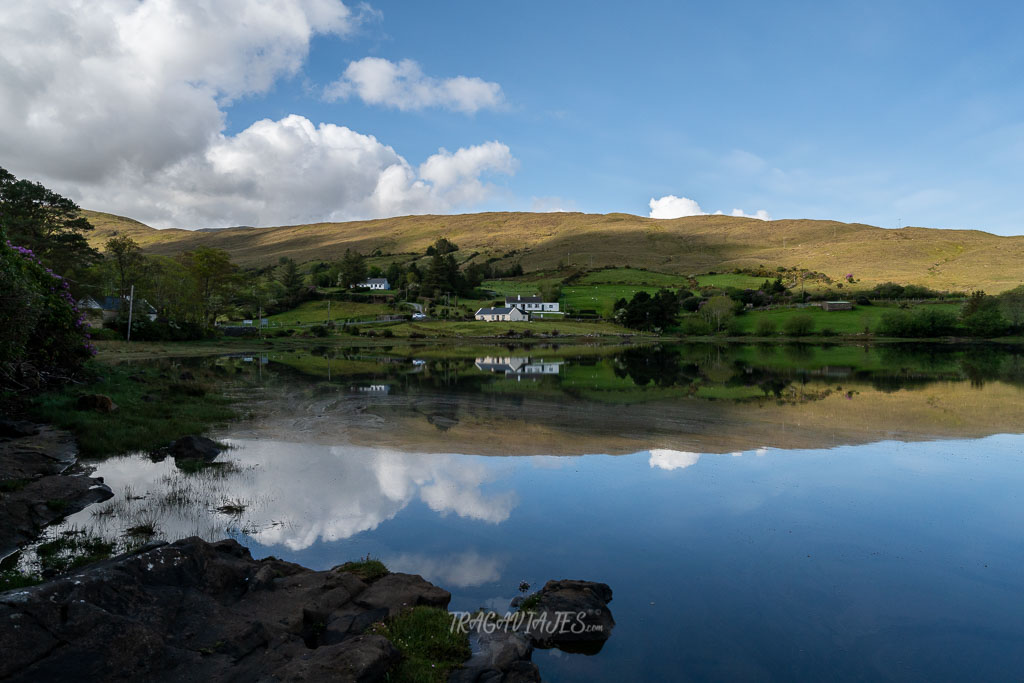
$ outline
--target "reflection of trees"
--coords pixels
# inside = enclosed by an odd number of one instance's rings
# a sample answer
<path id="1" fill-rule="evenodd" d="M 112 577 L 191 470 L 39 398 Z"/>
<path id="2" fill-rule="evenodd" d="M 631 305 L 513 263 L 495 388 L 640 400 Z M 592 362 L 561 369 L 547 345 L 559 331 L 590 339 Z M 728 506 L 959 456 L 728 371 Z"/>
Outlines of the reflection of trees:
<path id="1" fill-rule="evenodd" d="M 681 355 L 676 351 L 664 346 L 647 346 L 627 349 L 616 356 L 614 360 L 614 371 L 616 376 L 620 378 L 630 377 L 637 386 L 645 386 L 652 383 L 656 386 L 666 387 L 678 384 L 682 378 L 684 385 L 691 382 L 681 374 Z"/>

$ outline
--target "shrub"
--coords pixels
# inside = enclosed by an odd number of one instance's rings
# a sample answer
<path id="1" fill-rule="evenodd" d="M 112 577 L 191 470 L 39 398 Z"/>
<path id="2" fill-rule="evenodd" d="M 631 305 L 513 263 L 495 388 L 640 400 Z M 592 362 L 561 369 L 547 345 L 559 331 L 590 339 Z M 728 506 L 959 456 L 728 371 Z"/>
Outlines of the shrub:
<path id="1" fill-rule="evenodd" d="M 682 300 L 680 305 L 683 310 L 687 312 L 694 312 L 698 310 L 701 304 L 702 298 L 698 296 L 689 296 Z"/>
<path id="2" fill-rule="evenodd" d="M 322 325 L 316 325 L 309 329 L 311 334 L 316 337 L 324 337 L 328 335 L 328 330 L 326 326 Z"/>
<path id="3" fill-rule="evenodd" d="M 680 331 L 685 335 L 689 335 L 702 336 L 711 334 L 711 325 L 697 316 L 689 316 L 682 319 L 680 326 Z"/>
<path id="4" fill-rule="evenodd" d="M 43 371 L 73 371 L 96 352 L 89 341 L 88 328 L 70 293 L 68 282 L 44 266 L 31 250 L 5 243 L 0 246 L 0 353 L 0 363 L 26 361 Z"/>
<path id="5" fill-rule="evenodd" d="M 762 318 L 757 321 L 755 328 L 755 335 L 761 337 L 774 336 L 778 330 L 774 320 L 767 318 Z"/>
<path id="6" fill-rule="evenodd" d="M 795 315 L 784 322 L 783 329 L 786 335 L 795 337 L 806 336 L 812 333 L 814 326 L 814 321 L 811 315 L 805 313 Z"/>
<path id="7" fill-rule="evenodd" d="M 883 315 L 876 329 L 877 333 L 883 336 L 910 338 L 922 338 L 944 336 L 951 334 L 955 331 L 957 320 L 954 314 L 925 307 L 912 310 L 900 310 L 888 312 Z"/>

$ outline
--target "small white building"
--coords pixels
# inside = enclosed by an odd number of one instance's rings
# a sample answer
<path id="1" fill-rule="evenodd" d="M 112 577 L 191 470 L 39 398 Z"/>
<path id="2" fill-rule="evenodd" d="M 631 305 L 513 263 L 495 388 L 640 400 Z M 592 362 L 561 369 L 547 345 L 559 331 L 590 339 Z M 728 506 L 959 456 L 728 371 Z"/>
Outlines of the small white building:
<path id="1" fill-rule="evenodd" d="M 496 308 L 482 308 L 477 310 L 475 314 L 475 319 L 481 321 L 498 322 L 496 321 L 513 322 L 529 321 L 529 315 L 522 310 L 516 307 L 498 307 Z"/>
<path id="2" fill-rule="evenodd" d="M 101 323 L 117 319 L 121 313 L 122 308 L 127 312 L 131 302 L 131 297 L 122 298 L 114 296 L 106 296 L 98 301 L 92 297 L 87 296 L 77 302 L 79 309 L 86 313 L 86 317 Z M 152 322 L 157 318 L 157 310 L 144 299 L 139 299 L 131 311 L 136 319 L 146 318 Z"/>
<path id="3" fill-rule="evenodd" d="M 535 360 L 528 357 L 477 357 L 474 364 L 479 370 L 496 374 L 502 373 L 507 377 L 526 378 L 559 374 L 562 361 L 546 361 L 542 359 Z"/>
<path id="4" fill-rule="evenodd" d="M 358 285 L 358 287 L 371 289 L 372 290 L 390 290 L 390 284 L 386 278 L 369 278 Z"/>
<path id="5" fill-rule="evenodd" d="M 506 296 L 505 301 L 505 306 L 518 308 L 528 313 L 539 312 L 552 312 L 559 313 L 559 302 L 544 302 L 541 296 L 526 296 L 516 295 L 514 296 Z"/>

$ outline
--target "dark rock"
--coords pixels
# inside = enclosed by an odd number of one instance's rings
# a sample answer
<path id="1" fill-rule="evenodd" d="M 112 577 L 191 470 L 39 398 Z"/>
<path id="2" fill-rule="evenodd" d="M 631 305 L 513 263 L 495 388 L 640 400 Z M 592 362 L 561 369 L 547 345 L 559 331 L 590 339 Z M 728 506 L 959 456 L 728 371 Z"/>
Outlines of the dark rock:
<path id="1" fill-rule="evenodd" d="M 10 483 L 7 492 L 0 494 L 0 556 L 5 556 L 36 537 L 44 526 L 82 509 L 88 505 L 108 498 L 113 494 L 102 482 L 79 473 L 67 474 L 77 458 L 73 437 L 69 433 L 46 426 L 40 426 L 35 434 L 0 442 L 0 477 Z"/>
<path id="2" fill-rule="evenodd" d="M 370 591 L 355 575 L 335 571 L 315 572 L 278 560 L 253 561 L 247 550 L 233 540 L 210 543 L 192 538 L 107 560 L 44 584 L 0 594 L 0 679 L 22 681 L 188 680 L 341 681 L 380 681 L 399 659 L 399 652 L 381 635 L 363 635 L 364 626 L 389 614 L 385 606 L 368 611 L 355 603 L 351 595 Z M 375 583 L 373 599 L 385 604 L 413 600 L 447 603 L 447 593 L 416 577 L 392 581 L 396 595 L 388 599 Z M 344 626 L 344 636 L 328 643 L 322 636 L 325 624 Z M 274 590 L 251 589 L 256 577 Z"/>
<path id="3" fill-rule="evenodd" d="M 167 448 L 167 454 L 175 459 L 211 461 L 215 459 L 223 449 L 217 443 L 210 439 L 202 436 L 190 435 L 178 439 L 170 444 Z"/>
<path id="4" fill-rule="evenodd" d="M 38 425 L 27 421 L 20 421 L 4 419 L 0 419 L 0 437 L 14 438 L 18 438 L 35 435 L 39 434 L 40 429 Z"/>
<path id="5" fill-rule="evenodd" d="M 447 608 L 452 595 L 447 591 L 431 584 L 418 575 L 391 573 L 376 581 L 359 596 L 356 604 L 366 609 L 386 608 L 390 616 L 397 616 L 403 609 L 423 605 L 442 608 Z"/>
<path id="6" fill-rule="evenodd" d="M 401 659 L 398 651 L 385 637 L 378 635 L 361 635 L 338 644 L 321 647 L 304 654 L 273 673 L 275 679 L 288 682 L 325 681 L 356 682 L 360 683 L 384 680 L 385 674 Z"/>
<path id="7" fill-rule="evenodd" d="M 615 623 L 607 604 L 612 600 L 612 590 L 607 584 L 575 580 L 548 581 L 539 593 L 539 600 L 521 632 L 538 647 L 557 647 L 565 651 L 596 654 L 610 636 Z"/>
<path id="8" fill-rule="evenodd" d="M 79 396 L 76 402 L 76 410 L 88 410 L 103 413 L 112 413 L 118 410 L 118 407 L 109 396 L 97 394 Z"/>

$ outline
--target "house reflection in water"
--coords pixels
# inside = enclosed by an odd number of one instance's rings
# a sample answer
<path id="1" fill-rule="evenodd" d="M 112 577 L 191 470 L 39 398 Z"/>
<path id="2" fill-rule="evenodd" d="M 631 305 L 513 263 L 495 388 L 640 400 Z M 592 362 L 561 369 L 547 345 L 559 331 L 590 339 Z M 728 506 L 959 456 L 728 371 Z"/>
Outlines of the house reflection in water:
<path id="1" fill-rule="evenodd" d="M 390 385 L 386 384 L 369 384 L 371 385 L 354 386 L 351 388 L 361 393 L 384 394 L 389 394 L 391 389 Z"/>
<path id="2" fill-rule="evenodd" d="M 482 357 L 476 359 L 475 364 L 478 369 L 485 372 L 502 373 L 507 377 L 514 377 L 520 380 L 524 377 L 529 378 L 535 378 L 545 375 L 558 375 L 563 361 L 546 361 L 542 359 L 532 359 L 528 357 Z"/>

